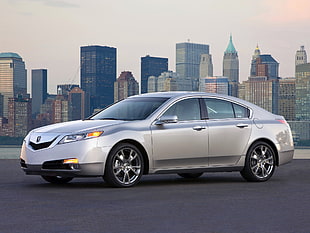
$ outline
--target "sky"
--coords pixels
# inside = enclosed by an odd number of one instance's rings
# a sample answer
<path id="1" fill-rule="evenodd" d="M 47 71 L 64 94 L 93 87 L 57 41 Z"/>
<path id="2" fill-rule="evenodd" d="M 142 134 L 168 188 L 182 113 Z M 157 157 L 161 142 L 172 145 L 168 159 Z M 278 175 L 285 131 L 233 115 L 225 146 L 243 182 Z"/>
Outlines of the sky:
<path id="1" fill-rule="evenodd" d="M 28 76 L 28 93 L 30 90 L 32 69 L 48 69 L 48 90 L 51 94 L 56 93 L 56 84 L 72 83 L 79 84 L 80 78 L 80 46 L 97 45 L 117 47 L 117 77 L 123 71 L 131 71 L 136 79 L 140 82 L 140 64 L 141 58 L 147 55 L 159 57 L 165 57 L 169 59 L 169 70 L 175 71 L 175 51 L 176 43 L 187 42 L 209 44 L 214 66 L 214 75 L 222 76 L 222 63 L 224 52 L 228 45 L 230 33 L 232 34 L 233 42 L 239 57 L 240 81 L 248 80 L 251 59 L 257 44 L 261 50 L 261 54 L 271 54 L 280 64 L 279 77 L 294 77 L 294 71 L 295 53 L 303 44 L 310 57 L 310 0 L 193 0 L 189 1 L 179 0 L 12 0 L 0 0 L 0 7 L 0 52 L 14 52 L 19 54 L 25 62 Z"/>

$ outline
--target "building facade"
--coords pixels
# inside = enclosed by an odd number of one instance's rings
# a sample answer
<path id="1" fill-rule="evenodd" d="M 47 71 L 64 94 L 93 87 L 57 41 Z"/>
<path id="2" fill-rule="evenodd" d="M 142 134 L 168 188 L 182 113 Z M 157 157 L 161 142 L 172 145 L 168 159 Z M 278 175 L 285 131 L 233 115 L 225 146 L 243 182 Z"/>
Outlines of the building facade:
<path id="1" fill-rule="evenodd" d="M 201 55 L 204 54 L 209 54 L 209 45 L 203 44 L 199 44 L 186 42 L 184 43 L 177 43 L 176 46 L 176 71 L 181 79 L 184 78 L 189 78 L 193 79 L 193 91 L 198 90 L 200 74 L 200 67 Z"/>
<path id="2" fill-rule="evenodd" d="M 69 93 L 68 95 L 69 109 L 69 120 L 77 120 L 84 119 L 90 115 L 89 108 L 89 98 L 87 94 L 82 89 L 78 87 L 74 87 Z"/>
<path id="3" fill-rule="evenodd" d="M 139 94 L 139 85 L 138 83 L 130 71 L 123 71 L 120 75 L 117 80 L 114 84 L 114 102 L 124 99 L 130 96 Z"/>
<path id="4" fill-rule="evenodd" d="M 214 76 L 216 77 L 209 77 L 201 78 L 200 81 L 200 89 L 199 91 L 210 93 L 215 93 L 228 95 L 229 93 L 229 81 L 228 77 L 218 76 Z"/>
<path id="5" fill-rule="evenodd" d="M 210 54 L 201 54 L 200 63 L 200 68 L 199 77 L 201 78 L 208 77 L 212 77 L 213 75 L 213 70 L 212 55 Z"/>
<path id="6" fill-rule="evenodd" d="M 117 57 L 117 52 L 116 48 L 104 46 L 82 46 L 81 49 L 81 58 L 80 62 L 81 68 L 81 87 L 90 97 L 90 108 L 91 112 L 96 108 L 103 108 L 113 103 L 114 99 L 114 90 L 113 86 L 116 79 Z"/>
<path id="7" fill-rule="evenodd" d="M 295 112 L 296 92 L 296 79 L 294 78 L 282 78 L 284 79 L 279 79 L 279 96 L 278 98 L 279 102 L 278 104 L 279 110 L 278 114 L 284 116 L 287 121 L 294 121 L 295 119 Z"/>
<path id="8" fill-rule="evenodd" d="M 25 99 L 27 96 L 27 75 L 25 67 L 25 63 L 19 55 L 15 53 L 0 53 L 0 93 L 3 97 L 3 105 L 2 103 L 3 108 L 1 112 L 3 117 L 8 117 L 8 108 L 9 98 L 13 98 L 19 95 L 23 96 Z"/>
<path id="9" fill-rule="evenodd" d="M 47 97 L 47 69 L 36 69 L 32 70 L 32 115 L 35 116 L 40 113 L 40 108 L 42 104 L 43 104 Z"/>
<path id="10" fill-rule="evenodd" d="M 154 76 L 158 77 L 162 72 L 164 72 L 168 71 L 168 58 L 154 57 L 148 55 L 144 57 L 141 57 L 141 93 L 147 93 L 148 85 L 148 79 L 150 76 Z"/>
<path id="11" fill-rule="evenodd" d="M 296 75 L 295 73 L 296 79 L 296 120 L 299 121 L 310 121 L 310 95 L 309 97 L 310 89 L 310 63 L 305 63 L 307 64 L 301 64 L 296 66 Z"/>
<path id="12" fill-rule="evenodd" d="M 24 98 L 23 99 L 21 95 L 16 98 L 9 98 L 8 109 L 8 126 L 11 133 L 9 136 L 16 137 L 25 137 L 32 127 L 31 114 L 32 113 L 31 100 L 28 98 Z"/>

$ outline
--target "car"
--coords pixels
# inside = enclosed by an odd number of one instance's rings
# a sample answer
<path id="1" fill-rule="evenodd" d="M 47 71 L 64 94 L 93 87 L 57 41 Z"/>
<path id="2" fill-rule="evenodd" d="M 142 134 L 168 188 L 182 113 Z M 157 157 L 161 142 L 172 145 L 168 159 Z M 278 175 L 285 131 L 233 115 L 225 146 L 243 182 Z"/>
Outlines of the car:
<path id="1" fill-rule="evenodd" d="M 184 178 L 197 178 L 206 172 L 240 172 L 242 177 L 248 181 L 260 182 L 269 180 L 275 171 L 275 167 L 288 163 L 293 159 L 294 147 L 290 128 L 283 116 L 273 114 L 253 104 L 231 96 L 196 92 L 158 92 L 132 96 L 108 107 L 86 119 L 49 125 L 32 130 L 25 138 L 22 146 L 20 160 L 21 167 L 27 175 L 39 175 L 48 182 L 60 184 L 69 182 L 75 177 L 102 177 L 110 185 L 116 187 L 131 187 L 137 184 L 144 174 L 160 174 L 175 173 Z"/>

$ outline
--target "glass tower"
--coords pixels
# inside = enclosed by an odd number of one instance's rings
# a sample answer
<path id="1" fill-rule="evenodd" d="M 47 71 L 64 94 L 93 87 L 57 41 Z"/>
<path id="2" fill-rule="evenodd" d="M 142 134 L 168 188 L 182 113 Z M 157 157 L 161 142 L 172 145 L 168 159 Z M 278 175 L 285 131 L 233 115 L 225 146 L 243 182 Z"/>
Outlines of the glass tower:
<path id="1" fill-rule="evenodd" d="M 34 69 L 36 70 L 32 70 L 32 115 L 34 116 L 40 112 L 40 108 L 42 104 L 43 104 L 47 97 L 47 70 L 45 69 Z"/>
<path id="2" fill-rule="evenodd" d="M 81 71 L 81 87 L 90 97 L 90 107 L 92 113 L 95 108 L 103 108 L 113 103 L 114 97 L 114 83 L 116 79 L 117 53 L 117 49 L 112 47 L 102 46 L 85 46 L 81 48 L 81 55 L 80 59 Z"/>
<path id="3" fill-rule="evenodd" d="M 0 53 L 0 94 L 3 95 L 3 111 L 1 111 L 4 117 L 8 118 L 8 106 L 9 98 L 13 98 L 19 96 L 26 97 L 27 93 L 27 76 L 25 67 L 25 63 L 19 55 L 15 53 Z"/>
<path id="4" fill-rule="evenodd" d="M 169 71 L 168 70 L 168 58 L 154 57 L 148 55 L 144 57 L 141 57 L 141 93 L 147 93 L 148 85 L 148 79 L 150 76 L 154 76 L 158 77 L 163 72 Z"/>
<path id="5" fill-rule="evenodd" d="M 199 79 L 200 75 L 199 76 L 200 70 L 200 65 L 201 55 L 204 54 L 209 54 L 209 45 L 203 44 L 199 44 L 186 42 L 184 43 L 177 43 L 176 46 L 176 72 L 179 74 L 180 78 L 187 78 L 185 77 L 195 78 Z"/>

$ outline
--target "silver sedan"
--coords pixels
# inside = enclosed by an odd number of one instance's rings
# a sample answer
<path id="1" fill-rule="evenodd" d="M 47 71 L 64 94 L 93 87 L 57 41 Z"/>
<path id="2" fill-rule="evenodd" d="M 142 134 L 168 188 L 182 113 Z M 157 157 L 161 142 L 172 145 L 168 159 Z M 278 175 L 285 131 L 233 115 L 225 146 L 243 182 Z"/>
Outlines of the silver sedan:
<path id="1" fill-rule="evenodd" d="M 292 160 L 294 152 L 293 142 L 290 127 L 282 116 L 273 114 L 255 105 L 234 97 L 214 94 L 185 92 L 163 92 L 146 94 L 130 97 L 107 108 L 87 119 L 50 125 L 33 130 L 25 137 L 21 152 L 20 160 L 22 169 L 29 175 L 40 175 L 47 181 L 53 183 L 65 183 L 70 181 L 75 177 L 95 177 L 102 176 L 106 182 L 115 187 L 130 187 L 138 183 L 143 174 L 166 173 L 175 173 L 185 178 L 197 178 L 205 172 L 214 172 L 237 171 L 248 181 L 267 181 L 273 174 L 276 166 L 286 164 Z"/>

